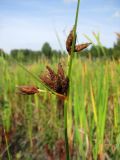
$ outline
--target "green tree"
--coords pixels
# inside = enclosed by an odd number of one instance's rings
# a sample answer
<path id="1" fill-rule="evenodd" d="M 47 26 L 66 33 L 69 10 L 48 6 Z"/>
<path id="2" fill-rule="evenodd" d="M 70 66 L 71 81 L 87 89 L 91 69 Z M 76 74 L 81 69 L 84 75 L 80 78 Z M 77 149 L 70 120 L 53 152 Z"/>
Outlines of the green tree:
<path id="1" fill-rule="evenodd" d="M 43 55 L 44 55 L 49 58 L 53 57 L 52 56 L 52 51 L 51 47 L 48 42 L 45 42 L 43 45 L 41 50 Z"/>
<path id="2" fill-rule="evenodd" d="M 17 59 L 18 55 L 18 49 L 14 49 L 10 51 L 12 52 L 10 54 L 13 58 Z"/>

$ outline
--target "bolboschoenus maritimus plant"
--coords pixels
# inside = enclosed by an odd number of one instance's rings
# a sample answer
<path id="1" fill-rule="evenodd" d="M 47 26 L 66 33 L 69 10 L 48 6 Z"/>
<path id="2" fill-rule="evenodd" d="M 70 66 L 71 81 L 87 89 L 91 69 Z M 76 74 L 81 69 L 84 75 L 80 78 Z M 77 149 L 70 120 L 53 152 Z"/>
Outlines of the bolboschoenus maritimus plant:
<path id="1" fill-rule="evenodd" d="M 67 111 L 69 104 L 70 89 L 71 81 L 71 73 L 72 65 L 75 53 L 75 52 L 78 53 L 89 46 L 92 43 L 78 44 L 76 46 L 76 33 L 78 18 L 79 12 L 80 0 L 78 0 L 77 6 L 76 13 L 75 23 L 73 28 L 69 34 L 67 39 L 66 42 L 66 49 L 68 53 L 68 71 L 66 76 L 62 66 L 60 62 L 58 65 L 58 69 L 56 74 L 52 68 L 48 66 L 46 67 L 48 72 L 48 73 L 41 75 L 40 78 L 36 77 L 35 75 L 31 73 L 21 64 L 17 63 L 19 65 L 25 70 L 34 78 L 46 88 L 48 92 L 49 92 L 55 95 L 63 102 L 64 110 L 64 126 L 65 142 L 66 154 L 65 159 L 68 160 L 70 159 L 70 155 L 69 152 L 70 150 L 68 136 L 67 130 L 68 126 L 67 119 Z M 18 87 L 20 93 L 23 94 L 27 94 L 27 95 L 40 93 L 44 92 L 44 91 L 35 86 L 22 86 Z"/>

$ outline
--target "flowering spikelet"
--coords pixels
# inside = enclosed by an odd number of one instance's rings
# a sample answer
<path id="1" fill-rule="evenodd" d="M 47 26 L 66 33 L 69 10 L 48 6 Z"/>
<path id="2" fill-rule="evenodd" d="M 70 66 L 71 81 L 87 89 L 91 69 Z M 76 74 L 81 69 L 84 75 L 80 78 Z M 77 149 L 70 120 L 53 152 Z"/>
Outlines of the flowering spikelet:
<path id="1" fill-rule="evenodd" d="M 18 89 L 19 89 L 19 93 L 29 95 L 34 94 L 39 92 L 39 88 L 38 88 L 34 86 L 19 86 Z"/>
<path id="2" fill-rule="evenodd" d="M 79 52 L 88 47 L 91 43 L 83 43 L 85 44 L 80 44 L 75 46 L 75 52 Z"/>
<path id="3" fill-rule="evenodd" d="M 40 78 L 44 84 L 51 88 L 51 89 L 59 94 L 61 94 L 65 96 L 67 95 L 68 86 L 69 82 L 67 77 L 65 77 L 64 71 L 61 64 L 59 62 L 58 66 L 58 70 L 56 74 L 49 66 L 46 67 L 48 71 L 48 73 L 41 76 L 40 77 Z"/>

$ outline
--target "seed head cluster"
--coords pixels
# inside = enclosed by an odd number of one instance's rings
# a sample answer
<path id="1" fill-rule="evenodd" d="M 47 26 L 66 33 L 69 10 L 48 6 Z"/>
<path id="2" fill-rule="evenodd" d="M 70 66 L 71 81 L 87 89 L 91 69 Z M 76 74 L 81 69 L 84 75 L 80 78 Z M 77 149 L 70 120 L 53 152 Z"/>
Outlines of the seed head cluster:
<path id="1" fill-rule="evenodd" d="M 67 95 L 68 88 L 69 84 L 69 80 L 68 79 L 65 75 L 62 65 L 59 63 L 58 65 L 58 69 L 56 74 L 49 66 L 46 67 L 48 71 L 48 73 L 41 76 L 40 77 L 40 78 L 44 84 L 48 86 L 54 91 L 59 94 L 61 94 L 65 96 Z"/>

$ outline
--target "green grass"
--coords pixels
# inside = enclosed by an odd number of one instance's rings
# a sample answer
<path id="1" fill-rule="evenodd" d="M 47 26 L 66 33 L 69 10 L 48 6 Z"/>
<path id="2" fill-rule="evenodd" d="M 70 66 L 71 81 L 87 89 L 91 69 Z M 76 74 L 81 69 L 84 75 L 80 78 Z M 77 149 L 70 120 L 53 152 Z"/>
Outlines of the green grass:
<path id="1" fill-rule="evenodd" d="M 74 58 L 72 70 L 71 75 L 71 84 L 69 106 L 67 110 L 67 117 L 68 137 L 70 140 L 72 129 L 74 130 L 74 147 L 76 151 L 77 155 L 77 159 L 84 159 L 91 156 L 96 160 L 99 155 L 99 157 L 108 156 L 113 160 L 120 159 L 120 155 L 119 151 L 120 147 L 120 99 L 119 101 L 120 93 L 120 63 L 113 61 L 104 61 L 98 60 L 94 61 L 88 60 L 82 60 Z M 60 120 L 57 115 L 58 111 L 56 107 L 56 99 L 55 95 L 46 92 L 38 95 L 29 96 L 25 96 L 17 94 L 17 90 L 16 86 L 33 84 L 38 86 L 42 89 L 45 89 L 40 83 L 26 72 L 19 66 L 14 64 L 9 66 L 9 65 L 4 59 L 0 58 L 0 66 L 1 70 L 0 83 L 0 126 L 3 126 L 6 132 L 13 132 L 12 134 L 13 138 L 6 141 L 8 143 L 5 148 L 7 149 L 6 156 L 12 157 L 23 156 L 23 159 L 27 159 L 30 157 L 34 156 L 38 157 L 44 153 L 44 145 L 48 144 L 52 147 L 55 143 L 57 139 L 62 138 L 64 139 L 63 129 L 64 129 L 63 123 L 64 119 Z M 45 65 L 49 63 L 47 60 L 43 64 L 42 60 L 41 62 L 26 66 L 27 69 L 34 74 L 39 77 L 40 73 L 45 70 Z M 12 143 L 15 143 L 15 146 L 20 145 L 15 153 L 13 154 L 9 146 L 10 144 L 13 148 Z M 52 63 L 53 68 L 57 68 L 57 62 Z M 16 140 L 18 136 L 20 140 Z M 37 141 L 35 144 L 35 138 Z M 66 62 L 66 59 L 63 60 Z"/>

